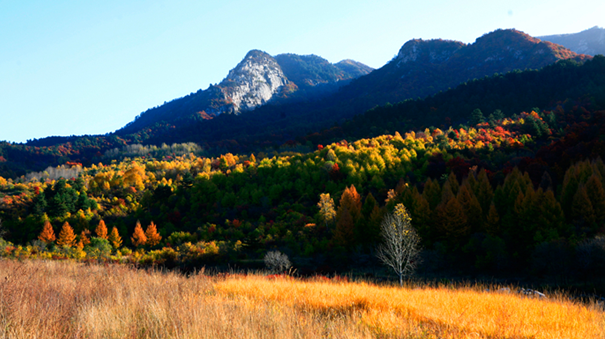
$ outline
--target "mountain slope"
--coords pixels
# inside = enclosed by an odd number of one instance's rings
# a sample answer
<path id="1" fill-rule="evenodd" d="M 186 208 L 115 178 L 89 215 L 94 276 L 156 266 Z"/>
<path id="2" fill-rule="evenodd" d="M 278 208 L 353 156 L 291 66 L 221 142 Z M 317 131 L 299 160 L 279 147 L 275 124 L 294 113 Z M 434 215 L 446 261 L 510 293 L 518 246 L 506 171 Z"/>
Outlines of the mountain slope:
<path id="1" fill-rule="evenodd" d="M 596 26 L 578 33 L 543 36 L 537 38 L 561 45 L 575 52 L 594 56 L 595 55 L 600 54 L 605 55 L 605 29 Z"/>
<path id="2" fill-rule="evenodd" d="M 366 75 L 353 80 L 347 85 L 340 88 L 337 93 L 323 99 L 305 103 L 265 105 L 237 118 L 227 117 L 186 125 L 187 133 L 179 132 L 179 127 L 169 135 L 156 133 L 148 142 L 159 143 L 168 138 L 172 142 L 192 141 L 210 143 L 238 139 L 245 135 L 249 142 L 262 142 L 254 139 L 253 135 L 261 139 L 271 134 L 273 140 L 277 135 L 284 141 L 295 138 L 304 134 L 316 132 L 337 122 L 341 122 L 365 111 L 377 105 L 382 105 L 388 102 L 399 102 L 407 99 L 430 96 L 470 80 L 518 69 L 538 69 L 561 60 L 583 61 L 591 59 L 591 56 L 579 55 L 553 43 L 541 41 L 517 30 L 498 30 L 478 38 L 476 42 L 468 45 L 461 42 L 440 40 L 412 40 L 403 45 L 396 57 L 384 66 Z M 194 139 L 188 140 L 183 138 L 194 135 Z"/>
<path id="3" fill-rule="evenodd" d="M 263 105 L 270 101 L 286 102 L 290 99 L 307 100 L 333 93 L 339 86 L 354 77 L 366 74 L 373 69 L 360 63 L 348 61 L 334 65 L 322 58 L 314 55 L 302 56 L 291 54 L 283 54 L 273 57 L 259 50 L 251 50 L 244 58 L 227 76 L 220 84 L 208 88 L 149 110 L 143 113 L 117 133 L 132 133 L 162 122 L 175 123 L 196 120 L 208 120 L 223 113 L 238 114 Z"/>

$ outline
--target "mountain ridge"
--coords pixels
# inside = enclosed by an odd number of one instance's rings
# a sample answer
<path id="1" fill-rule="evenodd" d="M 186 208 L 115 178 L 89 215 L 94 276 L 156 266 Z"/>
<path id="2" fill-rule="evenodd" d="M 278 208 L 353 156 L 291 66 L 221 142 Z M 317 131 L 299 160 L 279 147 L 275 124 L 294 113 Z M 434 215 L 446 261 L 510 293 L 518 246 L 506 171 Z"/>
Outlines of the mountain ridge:
<path id="1" fill-rule="evenodd" d="M 542 40 L 549 41 L 553 43 L 559 44 L 575 52 L 594 56 L 598 54 L 605 55 L 605 29 L 597 26 L 593 27 L 577 33 L 562 34 L 543 36 L 536 37 Z"/>

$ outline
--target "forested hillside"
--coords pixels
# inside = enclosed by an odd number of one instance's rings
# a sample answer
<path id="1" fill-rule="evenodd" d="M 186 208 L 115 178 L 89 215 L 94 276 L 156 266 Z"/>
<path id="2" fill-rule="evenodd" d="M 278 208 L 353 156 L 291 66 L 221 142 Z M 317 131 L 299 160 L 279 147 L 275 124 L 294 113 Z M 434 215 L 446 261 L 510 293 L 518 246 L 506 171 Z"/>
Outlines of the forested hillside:
<path id="1" fill-rule="evenodd" d="M 496 110 L 485 123 L 485 116 L 478 110 L 473 111 L 469 125 L 441 129 L 434 127 L 322 145 L 311 153 L 282 152 L 233 155 L 229 153 L 216 157 L 203 157 L 193 144 L 165 148 L 139 147 L 116 150 L 100 163 L 85 167 L 63 168 L 64 179 L 52 180 L 51 176 L 62 172 L 30 175 L 28 181 L 0 179 L 0 212 L 6 239 L 17 244 L 35 244 L 21 249 L 5 245 L 4 253 L 34 257 L 41 247 L 56 246 L 51 232 L 58 243 L 92 252 L 97 245 L 87 243 L 102 220 L 106 234 L 112 229 L 115 249 L 123 255 L 137 248 L 153 250 L 140 260 L 168 265 L 243 264 L 262 257 L 268 249 L 276 248 L 288 253 L 302 271 L 331 271 L 376 264 L 372 253 L 379 239 L 379 226 L 384 215 L 400 201 L 408 207 L 423 244 L 424 270 L 455 269 L 467 272 L 489 272 L 580 273 L 586 276 L 600 275 L 603 257 L 601 253 L 605 203 L 603 152 L 605 148 L 605 113 L 592 99 L 547 110 L 531 110 L 504 117 Z M 142 238 L 143 228 L 147 228 L 147 238 Z"/>

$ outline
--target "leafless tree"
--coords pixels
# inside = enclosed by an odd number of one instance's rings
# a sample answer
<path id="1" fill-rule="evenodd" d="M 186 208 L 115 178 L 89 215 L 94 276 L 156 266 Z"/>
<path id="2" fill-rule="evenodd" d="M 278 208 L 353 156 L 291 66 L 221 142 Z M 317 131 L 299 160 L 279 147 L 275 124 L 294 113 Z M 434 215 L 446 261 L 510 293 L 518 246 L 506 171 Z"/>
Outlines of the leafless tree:
<path id="1" fill-rule="evenodd" d="M 406 209 L 403 204 L 397 204 L 393 213 L 386 216 L 381 225 L 381 230 L 383 242 L 377 249 L 377 257 L 386 265 L 393 269 L 399 278 L 400 285 L 403 285 L 403 278 L 412 274 L 418 263 L 420 249 L 419 247 L 420 239 L 415 230 L 411 224 L 411 219 Z"/>
<path id="2" fill-rule="evenodd" d="M 268 269 L 273 272 L 278 273 L 283 272 L 287 270 L 291 267 L 291 263 L 287 255 L 282 253 L 279 251 L 271 251 L 266 254 L 264 258 L 264 262 Z"/>

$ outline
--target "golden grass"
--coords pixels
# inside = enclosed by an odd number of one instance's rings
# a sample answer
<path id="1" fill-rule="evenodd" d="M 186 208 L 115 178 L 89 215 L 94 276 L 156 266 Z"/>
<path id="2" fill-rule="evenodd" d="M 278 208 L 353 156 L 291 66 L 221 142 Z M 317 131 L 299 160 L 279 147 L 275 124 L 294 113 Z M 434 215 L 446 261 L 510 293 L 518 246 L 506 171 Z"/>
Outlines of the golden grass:
<path id="1" fill-rule="evenodd" d="M 386 287 L 360 283 L 305 281 L 290 279 L 269 279 L 259 276 L 213 278 L 200 274 L 187 277 L 173 273 L 147 272 L 120 266 L 91 266 L 69 262 L 0 260 L 0 338 L 360 338 L 383 337 L 414 338 L 604 338 L 604 313 L 583 305 L 564 300 L 536 300 L 508 294 L 486 293 L 470 289 L 425 288 L 421 289 Z"/>
<path id="2" fill-rule="evenodd" d="M 360 323 L 372 330 L 374 334 L 386 336 L 419 335 L 442 338 L 605 338 L 605 317 L 601 311 L 560 298 L 553 300 L 539 300 L 513 294 L 493 293 L 467 288 L 456 289 L 444 288 L 405 288 L 378 286 L 364 283 L 337 283 L 288 279 L 268 280 L 257 276 L 216 282 L 215 290 L 227 295 L 248 297 L 254 300 L 271 300 L 286 306 L 323 314 L 345 314 L 359 318 Z"/>

